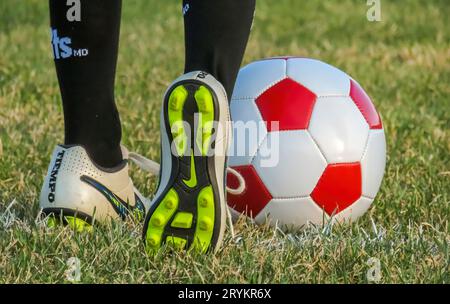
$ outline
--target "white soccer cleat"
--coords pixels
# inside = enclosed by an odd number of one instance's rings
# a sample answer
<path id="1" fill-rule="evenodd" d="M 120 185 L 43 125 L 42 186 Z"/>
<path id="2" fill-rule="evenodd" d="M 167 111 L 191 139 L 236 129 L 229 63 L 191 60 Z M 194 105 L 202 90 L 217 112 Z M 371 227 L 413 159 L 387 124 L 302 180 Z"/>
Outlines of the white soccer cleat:
<path id="1" fill-rule="evenodd" d="M 148 251 L 156 251 L 166 242 L 178 248 L 185 249 L 193 248 L 201 252 L 213 251 L 219 247 L 223 238 L 226 217 L 225 184 L 226 155 L 231 134 L 228 101 L 224 88 L 214 77 L 206 73 L 197 71 L 188 73 L 175 80 L 165 94 L 161 115 L 161 130 L 162 160 L 159 186 L 144 224 L 143 237 Z"/>
<path id="2" fill-rule="evenodd" d="M 126 149 L 122 148 L 124 158 L 123 162 L 115 168 L 109 169 L 103 168 L 95 164 L 90 158 L 83 147 L 78 145 L 70 146 L 57 145 L 54 151 L 40 195 L 40 206 L 43 214 L 49 216 L 49 224 L 53 225 L 61 221 L 79 230 L 90 229 L 93 222 L 105 223 L 111 220 L 126 219 L 130 214 L 140 220 L 144 217 L 149 205 L 146 199 L 138 192 L 129 176 L 128 153 Z"/>

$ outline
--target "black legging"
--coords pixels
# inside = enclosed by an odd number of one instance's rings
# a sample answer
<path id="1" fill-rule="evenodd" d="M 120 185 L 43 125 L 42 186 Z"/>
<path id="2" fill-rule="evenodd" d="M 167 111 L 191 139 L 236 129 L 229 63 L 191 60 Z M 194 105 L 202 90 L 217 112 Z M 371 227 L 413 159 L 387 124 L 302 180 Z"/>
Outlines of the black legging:
<path id="1" fill-rule="evenodd" d="M 74 0 L 70 2 L 58 0 L 49 0 L 52 35 L 52 45 L 63 104 L 65 125 L 65 145 L 79 144 L 84 146 L 92 159 L 100 166 L 112 167 L 120 163 L 122 159 L 120 147 L 121 135 L 121 125 L 114 98 L 114 85 L 118 48 L 122 0 Z M 186 62 L 184 71 L 201 70 L 211 73 L 223 84 L 230 98 L 249 35 L 256 0 L 183 0 L 185 28 Z"/>
<path id="2" fill-rule="evenodd" d="M 197 70 L 205 71 L 211 74 L 222 83 L 230 100 L 235 82 L 247 43 L 253 18 L 255 6 L 255 0 L 225 0 L 219 1 L 197 0 L 183 0 L 184 8 L 188 8 L 184 18 L 185 23 L 185 43 L 186 57 L 185 72 Z"/>

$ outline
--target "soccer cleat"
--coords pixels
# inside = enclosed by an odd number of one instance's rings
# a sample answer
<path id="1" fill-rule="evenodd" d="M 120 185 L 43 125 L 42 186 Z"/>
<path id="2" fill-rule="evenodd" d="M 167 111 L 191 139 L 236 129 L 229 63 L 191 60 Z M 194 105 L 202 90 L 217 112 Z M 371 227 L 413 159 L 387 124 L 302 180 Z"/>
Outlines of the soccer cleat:
<path id="1" fill-rule="evenodd" d="M 115 168 L 110 169 L 102 168 L 91 160 L 83 147 L 78 145 L 68 146 L 58 145 L 54 151 L 40 195 L 40 205 L 43 215 L 48 216 L 47 225 L 53 226 L 61 222 L 70 226 L 77 231 L 90 231 L 94 221 L 104 223 L 110 220 L 120 219 L 125 220 L 129 215 L 139 220 L 143 219 L 148 208 L 148 202 L 134 187 L 128 173 L 128 152 L 123 148 L 124 161 Z"/>
<path id="2" fill-rule="evenodd" d="M 226 214 L 225 189 L 225 180 L 226 154 L 231 134 L 230 130 L 228 101 L 224 88 L 214 77 L 205 72 L 189 72 L 174 81 L 165 94 L 161 115 L 161 130 L 162 160 L 159 185 L 144 223 L 143 237 L 148 252 L 154 252 L 166 243 L 179 249 L 194 249 L 200 252 L 213 251 L 220 246 L 224 234 Z"/>

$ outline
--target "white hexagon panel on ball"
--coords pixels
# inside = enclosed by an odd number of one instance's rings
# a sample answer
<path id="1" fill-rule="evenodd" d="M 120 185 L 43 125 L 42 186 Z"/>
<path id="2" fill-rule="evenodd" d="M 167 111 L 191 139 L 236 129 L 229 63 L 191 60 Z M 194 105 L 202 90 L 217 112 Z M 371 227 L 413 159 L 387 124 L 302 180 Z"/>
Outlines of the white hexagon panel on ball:
<path id="1" fill-rule="evenodd" d="M 326 96 L 348 96 L 350 91 L 350 78 L 347 74 L 336 68 L 319 60 L 307 58 L 289 58 L 287 61 L 287 76 L 304 86 L 314 93 L 319 97 Z"/>
<path id="2" fill-rule="evenodd" d="M 251 63 L 241 69 L 238 75 L 232 97 L 233 100 L 238 99 L 255 99 L 266 90 L 273 85 L 286 77 L 286 61 L 281 59 L 276 60 L 262 60 Z"/>
<path id="3" fill-rule="evenodd" d="M 252 163 L 261 179 L 264 183 L 274 198 L 290 198 L 307 196 L 311 193 L 320 177 L 327 166 L 327 162 L 306 130 L 300 130 L 296 131 L 291 131 L 269 132 L 268 137 L 263 143 Z M 274 150 L 266 150 L 265 145 L 267 141 L 272 142 L 269 146 Z M 270 158 L 274 163 L 270 163 Z M 280 149 L 277 152 L 276 148 Z"/>
<path id="4" fill-rule="evenodd" d="M 367 141 L 369 130 L 369 126 L 359 110 L 352 100 L 348 97 L 322 97 L 317 99 L 316 104 L 311 119 L 309 127 L 309 131 L 329 163 L 357 162 L 361 160 Z"/>

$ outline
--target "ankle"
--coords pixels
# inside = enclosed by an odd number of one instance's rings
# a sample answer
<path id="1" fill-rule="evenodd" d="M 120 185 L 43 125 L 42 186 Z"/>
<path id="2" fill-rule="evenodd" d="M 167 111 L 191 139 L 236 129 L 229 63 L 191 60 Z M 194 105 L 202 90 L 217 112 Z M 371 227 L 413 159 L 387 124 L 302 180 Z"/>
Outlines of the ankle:
<path id="1" fill-rule="evenodd" d="M 97 165 L 104 168 L 112 168 L 116 167 L 123 162 L 123 157 L 121 148 L 119 143 L 114 143 L 102 141 L 92 142 L 82 142 L 78 141 L 76 142 L 70 141 L 66 141 L 64 145 L 79 145 L 83 147 L 91 160 Z"/>

